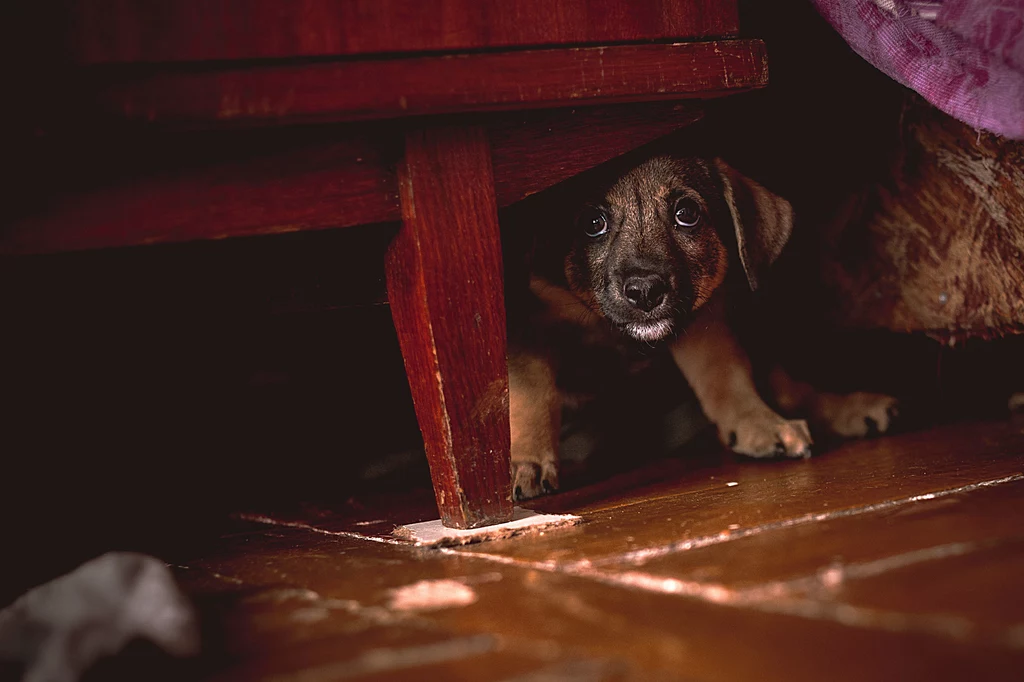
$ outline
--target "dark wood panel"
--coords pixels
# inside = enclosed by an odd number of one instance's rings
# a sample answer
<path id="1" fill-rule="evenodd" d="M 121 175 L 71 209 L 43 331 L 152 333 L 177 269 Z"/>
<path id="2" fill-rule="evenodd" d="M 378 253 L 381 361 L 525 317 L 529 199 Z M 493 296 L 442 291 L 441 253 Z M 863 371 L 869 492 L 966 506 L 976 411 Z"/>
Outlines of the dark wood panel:
<path id="1" fill-rule="evenodd" d="M 87 162 L 80 178 L 70 178 L 71 188 L 37 198 L 21 218 L 7 219 L 0 231 L 0 253 L 40 253 L 278 233 L 397 220 L 399 216 L 398 198 L 393 166 L 397 158 L 388 151 L 388 138 L 366 138 L 358 134 L 339 140 L 336 134 L 320 145 L 303 144 L 293 149 L 281 149 L 279 144 L 252 140 L 252 147 L 241 154 L 233 145 L 221 149 L 236 158 L 212 158 L 197 147 L 203 142 L 178 138 L 177 142 L 196 156 L 169 170 L 166 154 L 176 140 L 163 140 L 151 147 L 157 155 L 150 159 L 134 159 L 136 176 L 120 171 L 105 184 L 95 187 Z M 110 167 L 100 148 L 89 161 L 99 169 Z M 127 159 L 124 149 L 114 148 L 106 152 Z M 73 156 L 68 163 L 81 163 Z"/>
<path id="2" fill-rule="evenodd" d="M 0 253 L 37 253 L 257 235 L 398 221 L 401 216 L 394 168 L 401 153 L 402 128 L 359 125 L 352 127 L 282 131 L 241 131 L 228 138 L 191 137 L 160 137 L 134 141 L 121 138 L 58 151 L 31 162 L 40 168 L 33 178 L 20 180 L 28 192 L 41 192 L 19 216 L 9 214 L 0 230 Z M 681 103 L 651 103 L 521 113 L 498 116 L 489 126 L 498 203 L 502 207 L 685 125 L 700 117 L 700 109 Z M 55 181 L 54 167 L 61 169 L 59 181 Z"/>
<path id="3" fill-rule="evenodd" d="M 71 41 L 79 63 L 110 63 L 259 59 L 404 52 L 445 51 L 516 46 L 622 42 L 734 35 L 738 29 L 736 0 L 650 0 L 640 3 L 617 0 L 187 0 L 159 3 L 142 0 L 75 0 Z"/>
<path id="4" fill-rule="evenodd" d="M 496 190 L 499 206 L 505 206 L 701 119 L 702 109 L 693 103 L 662 102 L 645 104 L 565 109 L 511 114 L 488 126 L 491 139 Z"/>
<path id="5" fill-rule="evenodd" d="M 162 70 L 98 83 L 98 107 L 109 115 L 140 121 L 189 126 L 355 120 L 473 111 L 485 111 L 715 96 L 765 86 L 768 76 L 764 44 L 756 40 L 731 40 L 714 42 L 637 45 L 490 53 L 207 70 Z"/>
<path id="6" fill-rule="evenodd" d="M 442 521 L 449 527 L 472 528 L 511 520 L 510 440 L 505 315 L 503 293 L 501 248 L 489 145 L 485 129 L 477 125 L 413 130 L 406 135 L 406 155 L 399 169 L 403 224 L 385 259 L 389 300 L 408 375 Z"/>

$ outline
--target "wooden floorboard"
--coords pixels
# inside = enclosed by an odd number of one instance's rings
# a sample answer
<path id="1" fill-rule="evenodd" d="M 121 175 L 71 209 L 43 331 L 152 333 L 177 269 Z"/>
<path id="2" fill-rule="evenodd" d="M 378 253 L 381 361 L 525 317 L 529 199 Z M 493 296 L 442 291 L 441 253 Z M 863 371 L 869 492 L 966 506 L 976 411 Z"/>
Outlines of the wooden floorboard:
<path id="1" fill-rule="evenodd" d="M 1024 536 L 1024 480 L 914 502 L 883 507 L 875 511 L 776 528 L 705 547 L 666 553 L 644 561 L 643 556 L 623 558 L 608 567 L 641 567 L 645 572 L 687 580 L 714 582 L 737 590 L 769 585 L 791 584 L 801 593 L 812 594 L 817 586 L 823 593 L 840 592 L 852 581 L 934 560 L 938 560 L 1012 542 Z M 806 577 L 814 580 L 809 584 L 799 582 Z"/>
<path id="2" fill-rule="evenodd" d="M 947 495 L 954 491 L 1024 474 L 1024 466 L 1018 453 L 1024 452 L 1024 434 L 1019 427 L 1003 424 L 974 423 L 868 441 L 855 442 L 811 460 L 764 462 L 728 458 L 720 465 L 686 471 L 673 478 L 635 490 L 607 491 L 604 497 L 572 509 L 587 519 L 570 536 L 552 536 L 527 543 L 510 540 L 479 545 L 473 551 L 508 555 L 531 561 L 605 561 L 629 552 L 669 551 L 712 543 L 758 529 L 807 523 L 909 503 L 923 495 Z M 565 505 L 555 499 L 537 501 L 532 508 L 547 512 L 566 511 Z"/>
<path id="3" fill-rule="evenodd" d="M 806 462 L 742 462 L 717 453 L 651 463 L 596 484 L 536 502 L 533 507 L 581 514 L 583 522 L 575 528 L 446 550 L 419 550 L 389 536 L 393 525 L 429 515 L 429 497 L 390 498 L 379 508 L 368 500 L 282 512 L 254 512 L 238 517 L 237 532 L 224 537 L 216 548 L 175 568 L 211 626 L 206 657 L 191 671 L 194 678 L 225 680 L 443 679 L 502 680 L 719 680 L 1012 679 L 1024 664 L 1024 523 L 1024 421 L 955 424 L 841 447 Z"/>

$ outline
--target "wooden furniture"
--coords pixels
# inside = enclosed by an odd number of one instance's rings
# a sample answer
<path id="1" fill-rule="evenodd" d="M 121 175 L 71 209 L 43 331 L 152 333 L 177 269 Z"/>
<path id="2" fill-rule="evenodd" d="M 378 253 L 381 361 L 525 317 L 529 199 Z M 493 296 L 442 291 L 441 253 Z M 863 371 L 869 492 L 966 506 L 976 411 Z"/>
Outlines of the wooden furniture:
<path id="1" fill-rule="evenodd" d="M 402 221 L 387 258 L 388 291 L 443 522 L 460 529 L 504 521 L 511 517 L 505 322 L 497 209 L 698 119 L 699 109 L 678 100 L 720 96 L 766 85 L 768 71 L 762 42 L 737 39 L 737 9 L 734 0 L 661 0 L 649 3 L 603 0 L 193 0 L 159 4 L 138 0 L 74 0 L 27 11 L 22 40 L 51 56 L 48 70 L 20 82 L 37 108 L 21 122 L 36 136 L 22 146 L 27 169 L 34 162 L 45 171 L 22 178 L 25 199 L 0 227 L 0 253 L 32 253 L 175 242 Z"/>
<path id="2" fill-rule="evenodd" d="M 885 173 L 863 188 L 841 219 L 830 222 L 820 236 L 819 268 L 831 295 L 830 319 L 845 326 L 868 329 L 885 328 L 898 332 L 923 332 L 953 345 L 973 337 L 990 338 L 1024 333 L 1024 169 L 1024 142 L 982 133 L 936 109 L 914 93 L 908 93 L 892 128 L 899 131 L 899 148 Z M 851 257 L 849 244 L 858 244 L 857 257 Z"/>

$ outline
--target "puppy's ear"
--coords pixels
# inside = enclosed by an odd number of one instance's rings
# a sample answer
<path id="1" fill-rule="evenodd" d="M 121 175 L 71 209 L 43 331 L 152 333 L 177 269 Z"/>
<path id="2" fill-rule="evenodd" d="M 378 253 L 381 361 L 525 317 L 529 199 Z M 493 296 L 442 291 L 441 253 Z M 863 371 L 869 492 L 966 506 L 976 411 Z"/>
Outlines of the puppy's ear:
<path id="1" fill-rule="evenodd" d="M 752 290 L 757 290 L 760 275 L 776 260 L 790 236 L 793 224 L 793 211 L 789 202 L 773 193 L 736 171 L 720 159 L 715 159 L 714 165 L 722 181 L 724 199 L 731 213 L 734 225 L 740 260 Z"/>

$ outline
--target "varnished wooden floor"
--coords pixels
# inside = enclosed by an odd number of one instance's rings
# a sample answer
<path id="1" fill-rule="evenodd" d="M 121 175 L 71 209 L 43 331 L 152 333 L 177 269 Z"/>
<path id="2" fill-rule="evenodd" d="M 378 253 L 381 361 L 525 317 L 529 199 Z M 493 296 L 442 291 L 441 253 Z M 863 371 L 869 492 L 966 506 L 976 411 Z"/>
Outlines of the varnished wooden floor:
<path id="1" fill-rule="evenodd" d="M 809 461 L 753 463 L 719 455 L 661 461 L 528 505 L 539 510 L 580 514 L 584 522 L 572 528 L 453 549 L 418 550 L 390 537 L 393 525 L 437 516 L 426 491 L 396 500 L 352 498 L 335 506 L 284 512 L 257 510 L 239 520 L 237 532 L 224 536 L 217 549 L 177 567 L 179 577 L 207 619 L 207 655 L 188 674 L 210 679 L 315 682 L 331 680 L 734 680 L 1020 679 L 1024 672 L 1024 420 L 958 424 L 843 446 Z"/>

